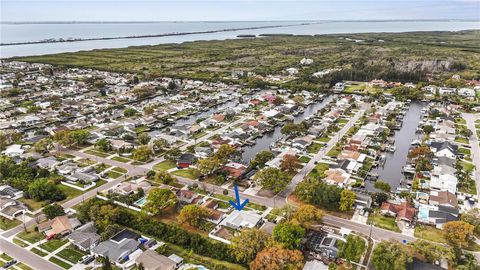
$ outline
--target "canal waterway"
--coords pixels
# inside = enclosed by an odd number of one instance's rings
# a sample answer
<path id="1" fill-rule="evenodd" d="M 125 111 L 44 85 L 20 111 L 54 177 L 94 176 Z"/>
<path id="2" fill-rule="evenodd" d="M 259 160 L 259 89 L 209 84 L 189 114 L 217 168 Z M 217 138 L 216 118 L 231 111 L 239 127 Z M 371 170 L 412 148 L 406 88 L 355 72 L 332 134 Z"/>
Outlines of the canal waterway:
<path id="1" fill-rule="evenodd" d="M 401 180 L 405 178 L 402 172 L 402 167 L 406 166 L 408 152 L 413 141 L 420 138 L 421 134 L 416 133 L 416 130 L 422 117 L 421 112 L 425 105 L 424 103 L 415 101 L 411 103 L 404 117 L 402 126 L 400 130 L 396 131 L 394 136 L 395 142 L 395 152 L 391 153 L 390 152 L 386 153 L 386 160 L 384 164 L 374 169 L 373 172 L 378 174 L 378 179 L 388 183 L 394 192 L 400 184 Z M 377 190 L 373 186 L 375 182 L 366 181 L 365 185 L 368 191 L 373 191 Z"/>
<path id="2" fill-rule="evenodd" d="M 255 157 L 256 154 L 261 151 L 268 150 L 272 142 L 274 142 L 280 139 L 282 135 L 281 133 L 281 129 L 283 125 L 277 125 L 273 131 L 266 134 L 256 139 L 254 144 L 243 148 L 242 158 L 244 162 L 248 162 Z M 323 100 L 315 102 L 307 106 L 301 114 L 294 116 L 294 123 L 297 123 L 314 114 L 319 110 L 325 107 L 329 103 L 334 99 L 334 94 L 329 96 L 325 96 Z"/>

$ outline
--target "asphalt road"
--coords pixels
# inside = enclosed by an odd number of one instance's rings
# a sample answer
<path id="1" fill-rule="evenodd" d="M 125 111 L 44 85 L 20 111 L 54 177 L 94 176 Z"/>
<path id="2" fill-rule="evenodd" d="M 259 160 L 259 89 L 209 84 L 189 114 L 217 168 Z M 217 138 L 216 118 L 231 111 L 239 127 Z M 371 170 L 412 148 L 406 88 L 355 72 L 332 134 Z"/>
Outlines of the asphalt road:
<path id="1" fill-rule="evenodd" d="M 479 139 L 476 132 L 475 121 L 478 119 L 480 119 L 480 115 L 472 114 L 462 114 L 462 117 L 466 120 L 468 129 L 472 131 L 473 135 L 470 137 L 469 141 L 471 149 L 472 159 L 474 163 L 475 167 L 474 172 L 474 176 L 476 183 L 477 193 L 479 201 L 480 201 L 480 152 Z"/>
<path id="2" fill-rule="evenodd" d="M 318 162 L 322 160 L 325 156 L 338 142 L 348 131 L 363 114 L 365 112 L 366 108 L 370 106 L 370 104 L 362 104 L 363 108 L 356 113 L 337 133 L 334 137 L 329 140 L 323 147 L 303 168 L 294 176 L 289 184 L 286 189 L 281 192 L 282 196 L 286 197 L 290 194 L 293 193 L 297 185 L 314 169 Z"/>

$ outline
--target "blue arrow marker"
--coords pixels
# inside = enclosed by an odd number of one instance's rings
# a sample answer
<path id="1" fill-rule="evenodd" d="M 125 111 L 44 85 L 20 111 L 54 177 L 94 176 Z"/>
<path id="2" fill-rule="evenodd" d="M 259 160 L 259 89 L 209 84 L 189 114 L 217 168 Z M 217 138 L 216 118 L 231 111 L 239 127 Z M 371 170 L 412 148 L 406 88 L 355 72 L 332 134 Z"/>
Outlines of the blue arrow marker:
<path id="1" fill-rule="evenodd" d="M 249 201 L 247 198 L 243 203 L 240 203 L 240 198 L 237 183 L 236 185 L 235 183 L 234 187 L 236 199 L 236 202 L 235 202 L 231 200 L 229 201 L 232 206 L 239 211 L 241 211 Z"/>

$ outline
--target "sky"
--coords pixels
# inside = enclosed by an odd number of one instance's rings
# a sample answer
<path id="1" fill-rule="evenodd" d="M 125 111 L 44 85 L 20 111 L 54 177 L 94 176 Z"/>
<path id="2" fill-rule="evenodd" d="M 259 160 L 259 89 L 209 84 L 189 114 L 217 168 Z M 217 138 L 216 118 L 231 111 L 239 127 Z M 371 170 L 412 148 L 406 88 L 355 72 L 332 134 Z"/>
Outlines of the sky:
<path id="1" fill-rule="evenodd" d="M 122 0 L 102 0 L 98 1 L 86 0 L 0 0 L 0 21 L 5 22 L 40 21 L 248 21 L 281 20 L 402 20 L 431 19 L 459 19 L 480 20 L 480 0 L 366 0 L 265 0 Z"/>

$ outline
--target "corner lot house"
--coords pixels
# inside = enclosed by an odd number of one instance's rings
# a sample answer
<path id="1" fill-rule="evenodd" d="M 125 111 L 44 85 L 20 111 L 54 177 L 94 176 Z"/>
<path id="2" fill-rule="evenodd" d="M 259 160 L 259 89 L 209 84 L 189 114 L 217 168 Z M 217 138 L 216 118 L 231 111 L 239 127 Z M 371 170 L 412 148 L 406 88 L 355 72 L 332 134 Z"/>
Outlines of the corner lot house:
<path id="1" fill-rule="evenodd" d="M 27 207 L 21 203 L 13 199 L 8 198 L 4 197 L 0 197 L 0 215 L 7 218 L 8 219 L 12 220 L 16 217 L 26 212 L 27 211 Z"/>
<path id="2" fill-rule="evenodd" d="M 80 226 L 81 224 L 79 220 L 75 218 L 70 218 L 67 216 L 58 216 L 51 220 L 42 223 L 38 225 L 39 232 L 44 232 L 47 238 L 50 238 L 57 235 L 61 235 L 63 236 L 68 234 L 72 232 L 76 228 Z"/>

